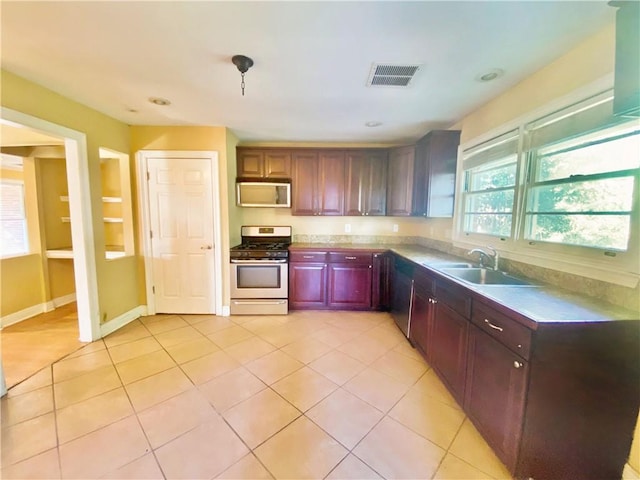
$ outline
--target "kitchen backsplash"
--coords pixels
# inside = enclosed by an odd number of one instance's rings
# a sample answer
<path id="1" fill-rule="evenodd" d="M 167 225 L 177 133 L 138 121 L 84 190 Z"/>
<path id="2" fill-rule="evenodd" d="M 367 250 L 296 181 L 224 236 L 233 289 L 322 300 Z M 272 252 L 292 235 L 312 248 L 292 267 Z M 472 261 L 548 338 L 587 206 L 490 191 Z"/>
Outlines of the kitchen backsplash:
<path id="1" fill-rule="evenodd" d="M 539 281 L 607 302 L 640 313 L 640 284 L 633 288 L 621 286 L 598 280 L 502 258 L 500 262 L 500 268 L 508 273 L 529 278 L 535 281 Z M 293 235 L 293 242 L 299 243 L 348 244 L 373 244 L 377 245 L 410 244 L 419 245 L 463 258 L 467 257 L 467 250 L 456 247 L 449 242 L 416 236 L 352 235 Z"/>

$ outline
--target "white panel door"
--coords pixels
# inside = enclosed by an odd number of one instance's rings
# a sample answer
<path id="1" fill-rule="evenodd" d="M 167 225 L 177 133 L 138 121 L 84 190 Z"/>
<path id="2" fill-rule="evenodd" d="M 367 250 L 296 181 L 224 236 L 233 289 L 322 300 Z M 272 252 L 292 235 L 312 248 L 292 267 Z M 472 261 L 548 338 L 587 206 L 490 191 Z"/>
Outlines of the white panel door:
<path id="1" fill-rule="evenodd" d="M 188 158 L 147 158 L 148 177 L 149 209 L 151 228 L 152 272 L 156 313 L 215 313 L 214 256 L 214 231 L 212 193 L 212 165 L 210 159 Z"/>

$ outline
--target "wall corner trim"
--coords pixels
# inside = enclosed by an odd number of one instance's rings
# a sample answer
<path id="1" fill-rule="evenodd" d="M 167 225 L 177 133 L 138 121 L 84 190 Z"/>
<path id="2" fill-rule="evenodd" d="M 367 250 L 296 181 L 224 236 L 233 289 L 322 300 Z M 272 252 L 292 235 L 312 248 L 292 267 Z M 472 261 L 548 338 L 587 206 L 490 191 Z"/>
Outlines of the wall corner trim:
<path id="1" fill-rule="evenodd" d="M 105 323 L 100 325 L 100 337 L 102 338 L 119 329 L 138 318 L 147 314 L 147 305 L 140 305 Z"/>

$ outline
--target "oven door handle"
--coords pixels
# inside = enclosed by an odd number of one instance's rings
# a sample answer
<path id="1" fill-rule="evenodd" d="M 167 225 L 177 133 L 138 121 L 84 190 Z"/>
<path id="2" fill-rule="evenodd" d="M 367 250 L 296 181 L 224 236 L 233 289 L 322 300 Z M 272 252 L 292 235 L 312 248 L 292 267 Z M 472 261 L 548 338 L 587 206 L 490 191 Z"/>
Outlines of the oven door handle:
<path id="1" fill-rule="evenodd" d="M 231 259 L 230 262 L 240 264 L 273 264 L 275 263 L 280 264 L 287 263 L 287 259 L 252 259 L 254 260 Z"/>

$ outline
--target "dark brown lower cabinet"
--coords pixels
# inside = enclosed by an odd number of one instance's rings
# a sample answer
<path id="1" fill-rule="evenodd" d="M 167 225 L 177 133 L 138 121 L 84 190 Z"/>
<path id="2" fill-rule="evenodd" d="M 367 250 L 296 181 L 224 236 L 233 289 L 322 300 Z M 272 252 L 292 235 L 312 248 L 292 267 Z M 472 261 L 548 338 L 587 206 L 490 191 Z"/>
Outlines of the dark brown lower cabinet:
<path id="1" fill-rule="evenodd" d="M 328 305 L 330 308 L 351 309 L 371 309 L 372 280 L 372 265 L 333 264 L 329 264 L 328 269 Z"/>
<path id="2" fill-rule="evenodd" d="M 528 373 L 528 363 L 478 328 L 472 325 L 469 332 L 467 376 L 465 399 L 465 409 L 471 419 L 482 432 L 486 440 L 504 462 L 510 471 L 515 470 L 522 428 Z"/>
<path id="3" fill-rule="evenodd" d="M 328 268 L 326 263 L 317 263 L 293 262 L 289 264 L 289 305 L 291 309 L 302 308 L 325 308 L 327 297 L 326 282 Z"/>
<path id="4" fill-rule="evenodd" d="M 456 400 L 462 405 L 464 401 L 467 360 L 467 345 L 469 326 L 469 321 L 439 300 L 435 305 L 431 343 L 429 345 L 432 352 L 432 363 Z"/>
<path id="5" fill-rule="evenodd" d="M 382 253 L 374 253 L 372 263 L 372 308 L 376 310 L 387 310 L 390 308 L 391 288 L 392 255 L 387 251 Z"/>
<path id="6" fill-rule="evenodd" d="M 433 332 L 433 318 L 435 306 L 435 281 L 430 277 L 417 270 L 414 274 L 413 296 L 411 304 L 410 340 L 415 348 L 417 348 L 428 361 L 432 360 L 430 343 Z"/>

